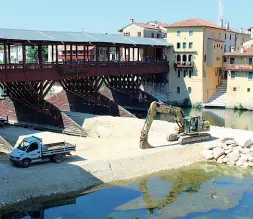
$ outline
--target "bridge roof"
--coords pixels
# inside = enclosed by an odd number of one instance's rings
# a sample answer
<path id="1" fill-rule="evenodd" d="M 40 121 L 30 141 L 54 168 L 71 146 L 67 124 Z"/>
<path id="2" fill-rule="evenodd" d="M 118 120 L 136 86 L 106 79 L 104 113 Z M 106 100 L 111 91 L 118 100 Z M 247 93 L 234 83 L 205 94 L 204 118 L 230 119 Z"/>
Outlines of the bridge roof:
<path id="1" fill-rule="evenodd" d="M 26 30 L 14 29 L 8 29 L 0 28 L 0 40 L 24 41 L 48 42 L 52 42 L 81 43 L 100 43 L 123 44 L 127 45 L 160 46 L 172 46 L 172 44 L 168 43 L 166 39 L 149 38 L 139 37 L 124 36 L 120 35 L 106 34 L 91 33 L 79 32 L 74 32 L 52 31 Z"/>

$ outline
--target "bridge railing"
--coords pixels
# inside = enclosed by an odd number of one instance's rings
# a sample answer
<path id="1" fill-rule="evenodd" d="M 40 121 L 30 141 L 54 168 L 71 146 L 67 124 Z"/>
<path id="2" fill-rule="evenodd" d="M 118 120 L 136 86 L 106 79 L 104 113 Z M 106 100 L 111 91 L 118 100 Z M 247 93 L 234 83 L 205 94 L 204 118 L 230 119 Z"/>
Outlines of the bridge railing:
<path id="1" fill-rule="evenodd" d="M 49 80 L 53 80 L 57 81 L 63 78 L 76 77 L 81 77 L 102 76 L 117 75 L 140 74 L 138 75 L 146 74 L 165 73 L 169 71 L 169 67 L 168 62 L 135 62 L 132 61 L 128 62 L 87 62 L 80 64 L 41 64 L 34 63 L 28 64 L 10 64 L 4 65 L 0 64 L 0 82 L 7 82 L 30 81 Z"/>

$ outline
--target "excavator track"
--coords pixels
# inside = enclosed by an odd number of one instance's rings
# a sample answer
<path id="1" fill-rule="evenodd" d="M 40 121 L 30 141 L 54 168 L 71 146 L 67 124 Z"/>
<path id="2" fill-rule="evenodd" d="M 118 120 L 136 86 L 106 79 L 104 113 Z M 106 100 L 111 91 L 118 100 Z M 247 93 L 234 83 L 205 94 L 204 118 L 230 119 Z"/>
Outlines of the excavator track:
<path id="1" fill-rule="evenodd" d="M 191 135 L 181 136 L 178 141 L 180 145 L 181 144 L 182 145 L 192 143 L 205 141 L 210 140 L 211 136 L 210 134 L 206 133 L 199 133 L 201 134 Z"/>

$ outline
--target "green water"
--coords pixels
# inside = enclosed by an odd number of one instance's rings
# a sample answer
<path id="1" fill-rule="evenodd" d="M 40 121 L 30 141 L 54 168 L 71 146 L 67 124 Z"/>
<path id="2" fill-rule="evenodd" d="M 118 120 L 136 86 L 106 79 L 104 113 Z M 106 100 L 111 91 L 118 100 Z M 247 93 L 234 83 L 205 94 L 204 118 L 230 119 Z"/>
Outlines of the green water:
<path id="1" fill-rule="evenodd" d="M 243 111 L 228 109 L 207 109 L 205 108 L 200 110 L 191 108 L 183 108 L 184 113 L 191 115 L 198 115 L 209 121 L 212 125 L 224 127 L 229 127 L 234 129 L 238 129 L 249 130 L 253 131 L 253 111 Z M 169 115 L 165 114 L 161 114 L 156 116 L 156 119 L 174 122 L 174 121 Z M 144 113 L 135 113 L 138 118 L 145 118 L 146 114 Z"/>
<path id="2" fill-rule="evenodd" d="M 120 185 L 106 185 L 106 187 L 86 194 L 80 194 L 75 196 L 61 197 L 50 201 L 45 198 L 42 200 L 34 200 L 15 206 L 10 209 L 4 209 L 0 210 L 3 219 L 16 218 L 28 219 L 29 218 L 62 219 L 87 219 L 106 219 L 159 218 L 176 218 L 196 219 L 227 218 L 232 219 L 253 218 L 253 211 L 252 207 L 253 201 L 253 172 L 249 170 L 237 169 L 233 167 L 220 166 L 207 164 L 198 164 L 193 166 L 177 170 L 173 170 L 161 173 L 129 183 L 125 183 Z M 37 217 L 31 217 L 32 215 Z"/>

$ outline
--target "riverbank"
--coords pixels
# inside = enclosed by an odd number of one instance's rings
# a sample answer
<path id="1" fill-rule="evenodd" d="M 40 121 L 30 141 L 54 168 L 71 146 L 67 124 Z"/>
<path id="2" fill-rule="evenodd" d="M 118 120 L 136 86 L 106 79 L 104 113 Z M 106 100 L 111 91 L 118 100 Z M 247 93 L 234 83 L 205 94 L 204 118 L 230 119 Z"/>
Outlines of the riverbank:
<path id="1" fill-rule="evenodd" d="M 220 144 L 220 139 L 226 137 L 245 134 L 250 133 L 253 137 L 253 132 L 238 130 L 227 129 L 218 127 L 211 127 L 211 133 L 212 137 L 211 141 L 182 146 L 177 144 L 177 142 L 167 142 L 166 138 L 167 132 L 173 132 L 175 124 L 162 121 L 154 121 L 150 131 L 149 138 L 149 143 L 157 148 L 152 149 L 142 150 L 138 147 L 139 142 L 140 132 L 145 120 L 132 118 L 122 118 L 106 116 L 93 117 L 85 120 L 83 126 L 86 130 L 88 134 L 86 138 L 32 130 L 15 127 L 9 127 L 0 129 L 0 134 L 8 141 L 12 144 L 18 144 L 25 136 L 34 135 L 42 138 L 45 144 L 60 140 L 64 140 L 77 145 L 77 150 L 72 156 L 68 157 L 63 163 L 57 164 L 53 163 L 35 164 L 26 169 L 19 168 L 9 165 L 8 158 L 0 159 L 0 205 L 1 207 L 34 197 L 45 196 L 49 196 L 55 194 L 62 194 L 67 192 L 85 190 L 91 187 L 104 183 L 109 183 L 121 180 L 127 180 L 157 172 L 190 165 L 197 162 L 204 161 L 201 151 L 211 145 L 215 145 Z"/>

